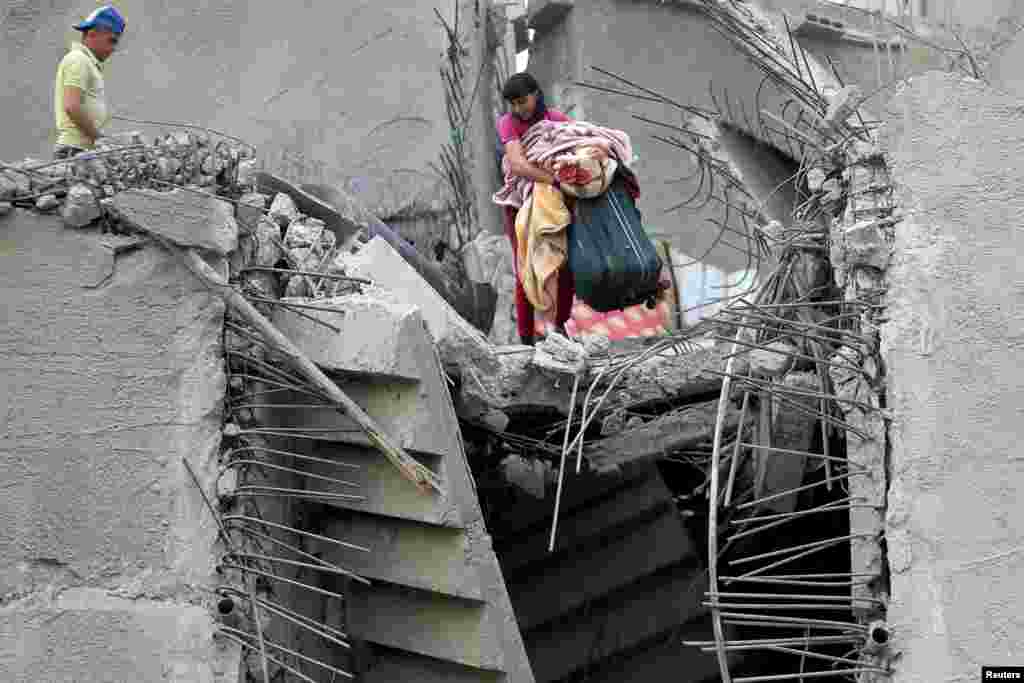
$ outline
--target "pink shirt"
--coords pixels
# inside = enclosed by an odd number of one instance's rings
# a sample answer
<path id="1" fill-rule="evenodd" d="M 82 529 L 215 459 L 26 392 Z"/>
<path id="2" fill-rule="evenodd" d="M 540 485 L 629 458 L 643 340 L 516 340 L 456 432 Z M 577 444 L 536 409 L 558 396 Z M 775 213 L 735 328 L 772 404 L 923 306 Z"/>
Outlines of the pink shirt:
<path id="1" fill-rule="evenodd" d="M 531 124 L 510 113 L 506 113 L 498 119 L 497 126 L 499 136 L 503 145 L 511 141 L 518 140 L 527 132 Z M 563 113 L 554 109 L 548 109 L 545 114 L 544 120 L 556 122 L 567 122 L 572 120 Z"/>

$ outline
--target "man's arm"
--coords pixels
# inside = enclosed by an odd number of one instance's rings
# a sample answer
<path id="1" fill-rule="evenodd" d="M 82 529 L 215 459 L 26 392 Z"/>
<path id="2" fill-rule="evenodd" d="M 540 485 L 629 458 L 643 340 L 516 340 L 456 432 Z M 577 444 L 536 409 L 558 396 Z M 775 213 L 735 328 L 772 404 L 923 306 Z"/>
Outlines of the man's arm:
<path id="1" fill-rule="evenodd" d="M 556 178 L 552 172 L 529 162 L 524 155 L 520 140 L 516 139 L 508 142 L 505 146 L 506 155 L 509 161 L 513 175 L 548 184 L 555 184 Z"/>
<path id="2" fill-rule="evenodd" d="M 100 134 L 94 122 L 89 117 L 84 110 L 82 106 L 82 90 L 74 86 L 65 86 L 63 90 L 64 110 L 73 123 L 80 129 L 85 137 L 94 143 Z"/>

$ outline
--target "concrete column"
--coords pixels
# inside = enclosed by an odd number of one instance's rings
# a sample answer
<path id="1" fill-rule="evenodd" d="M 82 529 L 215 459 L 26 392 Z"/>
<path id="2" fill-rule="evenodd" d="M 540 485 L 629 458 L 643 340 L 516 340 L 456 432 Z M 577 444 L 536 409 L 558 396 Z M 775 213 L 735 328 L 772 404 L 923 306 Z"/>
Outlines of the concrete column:
<path id="1" fill-rule="evenodd" d="M 496 33 L 489 25 L 504 18 L 504 10 L 489 0 L 473 0 L 463 4 L 461 13 L 467 23 L 467 35 L 470 58 L 465 87 L 466 97 L 472 101 L 466 134 L 471 156 L 471 167 L 470 176 L 476 201 L 477 215 L 481 232 L 492 234 L 503 234 L 503 220 L 500 208 L 491 202 L 491 196 L 497 189 L 497 164 L 495 153 L 497 141 L 495 113 L 492 106 L 492 90 L 495 86 L 494 58 L 497 47 L 490 38 Z"/>

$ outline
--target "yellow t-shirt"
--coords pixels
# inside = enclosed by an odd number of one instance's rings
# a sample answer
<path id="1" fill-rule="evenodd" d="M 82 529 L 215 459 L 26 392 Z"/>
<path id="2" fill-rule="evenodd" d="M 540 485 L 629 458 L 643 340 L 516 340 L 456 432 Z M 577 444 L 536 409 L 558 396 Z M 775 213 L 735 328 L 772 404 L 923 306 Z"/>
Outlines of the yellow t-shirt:
<path id="1" fill-rule="evenodd" d="M 61 61 L 57 71 L 55 86 L 55 110 L 58 145 L 69 145 L 89 149 L 94 146 L 95 141 L 86 137 L 64 110 L 64 87 L 76 87 L 82 91 L 82 109 L 100 130 L 110 119 L 106 103 L 103 70 L 102 64 L 86 46 L 77 43 Z"/>

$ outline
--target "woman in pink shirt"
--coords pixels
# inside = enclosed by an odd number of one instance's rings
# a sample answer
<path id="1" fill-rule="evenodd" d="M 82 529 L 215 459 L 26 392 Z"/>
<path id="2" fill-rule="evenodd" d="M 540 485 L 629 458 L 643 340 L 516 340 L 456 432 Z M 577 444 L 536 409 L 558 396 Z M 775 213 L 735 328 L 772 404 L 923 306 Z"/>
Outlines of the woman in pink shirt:
<path id="1" fill-rule="evenodd" d="M 532 125 L 542 120 L 564 122 L 572 120 L 560 111 L 546 107 L 543 94 L 537 82 L 530 74 L 523 72 L 511 76 L 503 88 L 502 96 L 509 104 L 510 111 L 497 120 L 498 135 L 513 174 L 539 182 L 558 186 L 558 181 L 551 169 L 532 164 L 525 157 L 520 139 Z M 523 343 L 532 345 L 534 338 L 534 313 L 522 285 L 516 265 L 516 280 L 515 300 L 518 332 Z M 556 325 L 562 327 L 570 316 L 574 295 L 573 278 L 567 266 L 563 266 L 559 273 L 555 320 Z M 516 264 L 517 243 L 515 229 L 516 207 L 505 206 L 505 229 L 513 249 L 513 263 Z"/>

